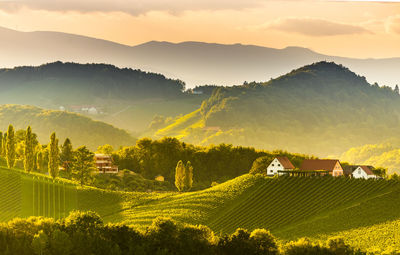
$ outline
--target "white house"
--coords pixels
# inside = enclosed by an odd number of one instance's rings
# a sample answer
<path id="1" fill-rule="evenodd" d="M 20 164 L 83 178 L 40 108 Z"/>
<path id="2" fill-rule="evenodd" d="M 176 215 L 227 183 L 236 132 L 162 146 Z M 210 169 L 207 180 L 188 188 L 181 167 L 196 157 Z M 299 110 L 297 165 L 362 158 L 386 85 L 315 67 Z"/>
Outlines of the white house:
<path id="1" fill-rule="evenodd" d="M 377 178 L 377 177 L 373 172 L 371 168 L 372 167 L 366 166 L 358 166 L 353 172 L 352 174 L 353 178 L 359 179 L 360 178 L 366 179 Z"/>
<path id="2" fill-rule="evenodd" d="M 284 171 L 291 170 L 295 169 L 295 168 L 288 158 L 285 156 L 283 157 L 276 157 L 270 164 L 267 168 L 267 174 L 268 176 L 272 176 L 278 174 L 278 171 Z"/>

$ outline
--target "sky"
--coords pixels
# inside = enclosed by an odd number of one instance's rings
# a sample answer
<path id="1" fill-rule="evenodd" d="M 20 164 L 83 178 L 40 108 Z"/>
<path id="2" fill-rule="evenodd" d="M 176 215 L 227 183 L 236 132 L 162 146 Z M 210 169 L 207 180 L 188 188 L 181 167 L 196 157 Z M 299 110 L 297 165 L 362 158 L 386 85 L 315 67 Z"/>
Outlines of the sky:
<path id="1" fill-rule="evenodd" d="M 18 0 L 12 1 L 0 0 L 0 26 L 21 31 L 54 31 L 71 33 L 104 39 L 128 45 L 135 45 L 153 40 L 174 42 L 197 41 L 229 44 L 242 43 L 277 48 L 284 48 L 288 46 L 297 46 L 309 48 L 318 52 L 331 55 L 362 58 L 377 58 L 400 57 L 400 1 L 335 1 L 313 0 Z"/>

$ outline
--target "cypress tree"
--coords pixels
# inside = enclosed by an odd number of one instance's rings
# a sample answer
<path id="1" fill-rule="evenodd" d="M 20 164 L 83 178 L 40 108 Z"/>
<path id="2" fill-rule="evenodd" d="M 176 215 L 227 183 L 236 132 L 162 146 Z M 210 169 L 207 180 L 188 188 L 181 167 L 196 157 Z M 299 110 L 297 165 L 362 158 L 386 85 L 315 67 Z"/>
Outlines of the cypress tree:
<path id="1" fill-rule="evenodd" d="M 73 159 L 73 149 L 72 144 L 69 138 L 66 138 L 63 145 L 61 149 L 60 160 L 63 167 L 67 172 L 68 173 L 70 174 L 71 166 Z"/>
<path id="2" fill-rule="evenodd" d="M 7 133 L 8 132 L 4 133 L 2 141 L 2 153 L 1 155 L 5 157 L 6 155 L 6 147 L 7 137 Z"/>
<path id="3" fill-rule="evenodd" d="M 51 133 L 53 134 L 50 137 L 49 152 L 49 156 L 48 167 L 49 173 L 54 180 L 58 175 L 59 165 L 59 155 L 58 140 L 55 133 Z"/>
<path id="4" fill-rule="evenodd" d="M 0 156 L 4 155 L 3 154 L 3 132 L 0 131 Z"/>
<path id="5" fill-rule="evenodd" d="M 179 192 L 183 191 L 185 187 L 184 178 L 185 180 L 185 167 L 181 159 L 177 164 L 176 168 L 175 177 L 175 185 Z"/>
<path id="6" fill-rule="evenodd" d="M 13 168 L 15 166 L 16 150 L 16 145 L 15 138 L 14 127 L 11 125 L 9 125 L 7 133 L 6 144 L 6 154 L 7 164 L 9 168 Z"/>
<path id="7" fill-rule="evenodd" d="M 26 172 L 29 172 L 33 170 L 34 166 L 34 146 L 32 130 L 30 126 L 28 126 L 26 133 L 25 139 L 24 156 L 24 167 Z"/>
<path id="8" fill-rule="evenodd" d="M 185 168 L 185 177 L 184 182 L 185 186 L 185 190 L 188 191 L 192 188 L 193 182 L 193 167 L 190 161 L 188 161 Z"/>

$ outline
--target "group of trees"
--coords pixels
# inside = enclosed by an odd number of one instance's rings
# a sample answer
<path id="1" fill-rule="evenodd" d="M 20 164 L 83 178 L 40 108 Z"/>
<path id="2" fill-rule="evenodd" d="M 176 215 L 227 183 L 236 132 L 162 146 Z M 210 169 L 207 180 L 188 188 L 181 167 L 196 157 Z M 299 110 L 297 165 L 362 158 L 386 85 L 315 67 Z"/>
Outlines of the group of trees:
<path id="1" fill-rule="evenodd" d="M 275 151 L 271 152 L 258 150 L 252 147 L 233 146 L 228 144 L 212 145 L 206 147 L 193 145 L 182 142 L 175 138 L 168 137 L 158 140 L 153 140 L 148 138 L 144 138 L 137 141 L 136 146 L 122 147 L 117 150 L 110 149 L 115 164 L 121 169 L 127 169 L 139 174 L 148 179 L 154 179 L 155 176 L 160 175 L 164 176 L 167 181 L 173 183 L 175 179 L 176 166 L 178 161 L 186 162 L 190 161 L 195 171 L 195 177 L 192 189 L 197 189 L 209 187 L 212 182 L 222 182 L 247 173 L 256 159 L 263 156 L 267 156 L 272 158 L 278 156 L 288 156 L 291 161 L 295 163 L 300 161 L 308 156 L 297 154 L 293 154 L 282 151 Z"/>
<path id="2" fill-rule="evenodd" d="M 13 126 L 9 125 L 7 132 L 3 135 L 0 131 L 0 155 L 6 158 L 7 166 L 10 168 L 17 167 L 24 168 L 27 173 L 32 171 L 45 173 L 48 172 L 51 177 L 55 178 L 59 176 L 60 165 L 63 170 L 63 177 L 71 177 L 78 181 L 82 184 L 86 183 L 91 176 L 91 172 L 95 169 L 94 164 L 94 153 L 90 152 L 84 145 L 73 151 L 71 140 L 67 138 L 60 149 L 59 142 L 55 133 L 51 133 L 49 145 L 42 145 L 38 142 L 36 134 L 32 132 L 32 129 L 29 125 L 26 130 L 21 130 L 15 131 Z"/>
<path id="3" fill-rule="evenodd" d="M 182 225 L 168 218 L 158 218 L 144 231 L 140 232 L 126 225 L 120 224 L 104 224 L 101 218 L 96 213 L 74 211 L 67 218 L 57 221 L 53 219 L 34 217 L 26 219 L 15 219 L 7 223 L 0 224 L 0 255 L 22 254 L 27 255 L 84 255 L 88 254 L 127 255 L 131 254 L 150 255 L 184 255 L 188 254 L 197 255 L 272 255 L 285 254 L 289 255 L 300 254 L 339 254 L 346 255 L 363 253 L 356 251 L 344 243 L 343 239 L 339 238 L 330 239 L 324 244 L 316 243 L 303 239 L 285 244 L 278 241 L 268 230 L 258 229 L 251 232 L 244 229 L 238 229 L 234 234 L 219 236 L 214 234 L 212 230 L 205 226 Z"/>
<path id="4" fill-rule="evenodd" d="M 182 192 L 183 191 L 188 191 L 192 188 L 193 182 L 193 167 L 190 161 L 187 162 L 185 166 L 181 159 L 176 166 L 175 175 L 175 185 L 178 190 L 178 191 Z"/>

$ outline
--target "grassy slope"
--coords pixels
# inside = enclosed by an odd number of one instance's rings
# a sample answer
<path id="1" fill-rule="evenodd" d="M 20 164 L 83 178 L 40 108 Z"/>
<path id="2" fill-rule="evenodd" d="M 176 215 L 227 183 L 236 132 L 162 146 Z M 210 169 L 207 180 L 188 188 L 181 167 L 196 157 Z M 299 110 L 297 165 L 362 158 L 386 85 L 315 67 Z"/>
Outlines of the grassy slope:
<path id="1" fill-rule="evenodd" d="M 288 240 L 306 236 L 317 239 L 324 239 L 326 235 L 343 235 L 358 247 L 367 249 L 366 243 L 355 240 L 357 235 L 364 228 L 370 229 L 366 238 L 378 239 L 376 246 L 384 247 L 385 242 L 396 242 L 386 240 L 384 236 L 393 235 L 398 230 L 390 224 L 397 224 L 400 219 L 400 184 L 382 180 L 360 180 L 321 178 L 265 178 L 261 176 L 245 175 L 203 191 L 180 193 L 171 192 L 167 193 L 129 193 L 107 192 L 96 189 L 82 188 L 72 183 L 60 182 L 53 191 L 52 181 L 48 177 L 39 175 L 34 176 L 15 171 L 0 168 L 0 220 L 7 220 L 17 216 L 24 217 L 34 214 L 54 217 L 54 208 L 56 219 L 73 209 L 97 211 L 107 222 L 122 222 L 144 229 L 157 216 L 170 217 L 178 221 L 193 224 L 203 224 L 209 226 L 218 233 L 230 233 L 240 226 L 251 230 L 257 228 L 266 228 L 280 238 Z M 32 204 L 32 182 L 50 188 L 41 193 Z M 66 192 L 67 198 L 63 200 L 63 189 L 58 196 L 58 185 L 70 187 Z M 371 234 L 374 229 L 380 229 L 385 227 L 386 232 Z"/>

